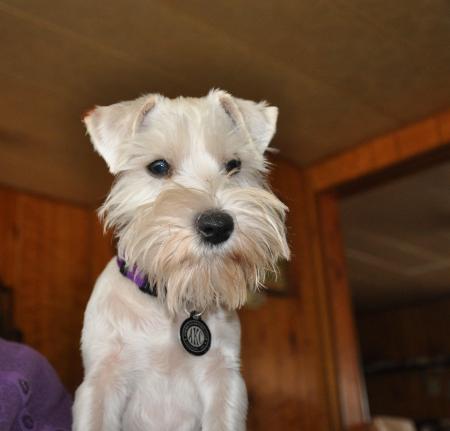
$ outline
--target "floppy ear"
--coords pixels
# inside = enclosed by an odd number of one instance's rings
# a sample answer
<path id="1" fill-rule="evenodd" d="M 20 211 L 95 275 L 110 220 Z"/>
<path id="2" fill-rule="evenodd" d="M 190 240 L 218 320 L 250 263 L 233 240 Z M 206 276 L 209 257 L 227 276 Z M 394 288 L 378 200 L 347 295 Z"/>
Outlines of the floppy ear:
<path id="1" fill-rule="evenodd" d="M 278 114 L 278 107 L 269 106 L 265 101 L 257 103 L 252 101 L 236 98 L 224 91 L 218 90 L 217 93 L 221 104 L 226 113 L 230 116 L 233 122 L 244 129 L 259 151 L 264 152 L 270 143 L 275 133 Z"/>
<path id="2" fill-rule="evenodd" d="M 123 102 L 107 106 L 98 106 L 91 110 L 87 114 L 83 119 L 92 142 L 95 149 L 103 158 L 106 162 L 111 173 L 116 174 L 120 169 L 120 164 L 121 144 L 125 141 L 134 136 L 137 131 L 145 125 L 146 120 L 148 113 L 154 108 L 158 95 L 146 95 L 132 101 Z"/>

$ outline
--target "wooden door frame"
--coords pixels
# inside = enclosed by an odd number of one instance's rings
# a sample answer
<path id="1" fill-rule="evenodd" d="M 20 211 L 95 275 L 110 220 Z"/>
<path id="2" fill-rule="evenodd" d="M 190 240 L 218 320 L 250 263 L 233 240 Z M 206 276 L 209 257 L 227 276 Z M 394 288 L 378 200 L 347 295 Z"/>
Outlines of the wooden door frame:
<path id="1" fill-rule="evenodd" d="M 328 382 L 330 413 L 335 419 L 334 429 L 339 430 L 357 429 L 370 421 L 364 382 L 360 365 L 353 313 L 346 272 L 346 267 L 339 220 L 339 199 L 343 193 L 366 187 L 372 183 L 421 168 L 437 161 L 442 160 L 450 155 L 450 110 L 410 125 L 402 129 L 362 144 L 350 150 L 304 169 L 304 177 L 308 196 L 309 240 L 311 247 L 315 288 L 319 302 L 318 311 L 323 322 L 323 354 L 325 377 Z"/>

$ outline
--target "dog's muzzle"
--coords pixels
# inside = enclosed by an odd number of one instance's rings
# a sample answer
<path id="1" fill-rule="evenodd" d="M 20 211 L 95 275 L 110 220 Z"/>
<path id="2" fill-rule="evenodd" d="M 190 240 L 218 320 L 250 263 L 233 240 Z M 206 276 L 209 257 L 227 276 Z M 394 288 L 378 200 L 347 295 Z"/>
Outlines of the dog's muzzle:
<path id="1" fill-rule="evenodd" d="M 214 245 L 222 243 L 229 239 L 234 229 L 234 225 L 233 218 L 228 213 L 218 210 L 212 209 L 204 212 L 199 215 L 196 220 L 196 227 L 203 241 Z"/>

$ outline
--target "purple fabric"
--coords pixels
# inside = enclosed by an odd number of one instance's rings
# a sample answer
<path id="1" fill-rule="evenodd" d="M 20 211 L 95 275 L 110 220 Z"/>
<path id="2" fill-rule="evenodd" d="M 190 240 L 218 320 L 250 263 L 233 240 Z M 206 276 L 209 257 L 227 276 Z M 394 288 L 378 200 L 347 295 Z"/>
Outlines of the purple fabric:
<path id="1" fill-rule="evenodd" d="M 48 362 L 42 355 L 25 345 L 6 341 L 0 338 L 0 431 L 71 431 L 71 413 L 72 399 L 59 380 L 56 373 Z"/>

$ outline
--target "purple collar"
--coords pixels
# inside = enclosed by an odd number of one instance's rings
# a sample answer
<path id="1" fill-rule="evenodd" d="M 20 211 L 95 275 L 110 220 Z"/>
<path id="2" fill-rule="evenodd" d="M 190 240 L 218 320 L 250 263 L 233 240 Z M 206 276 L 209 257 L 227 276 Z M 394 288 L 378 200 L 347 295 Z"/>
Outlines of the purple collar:
<path id="1" fill-rule="evenodd" d="M 128 267 L 125 260 L 117 256 L 116 260 L 121 274 L 136 284 L 139 289 L 143 292 L 152 296 L 157 297 L 157 288 L 156 284 L 151 285 L 148 280 L 148 276 L 139 270 L 135 264 L 132 269 Z"/>

